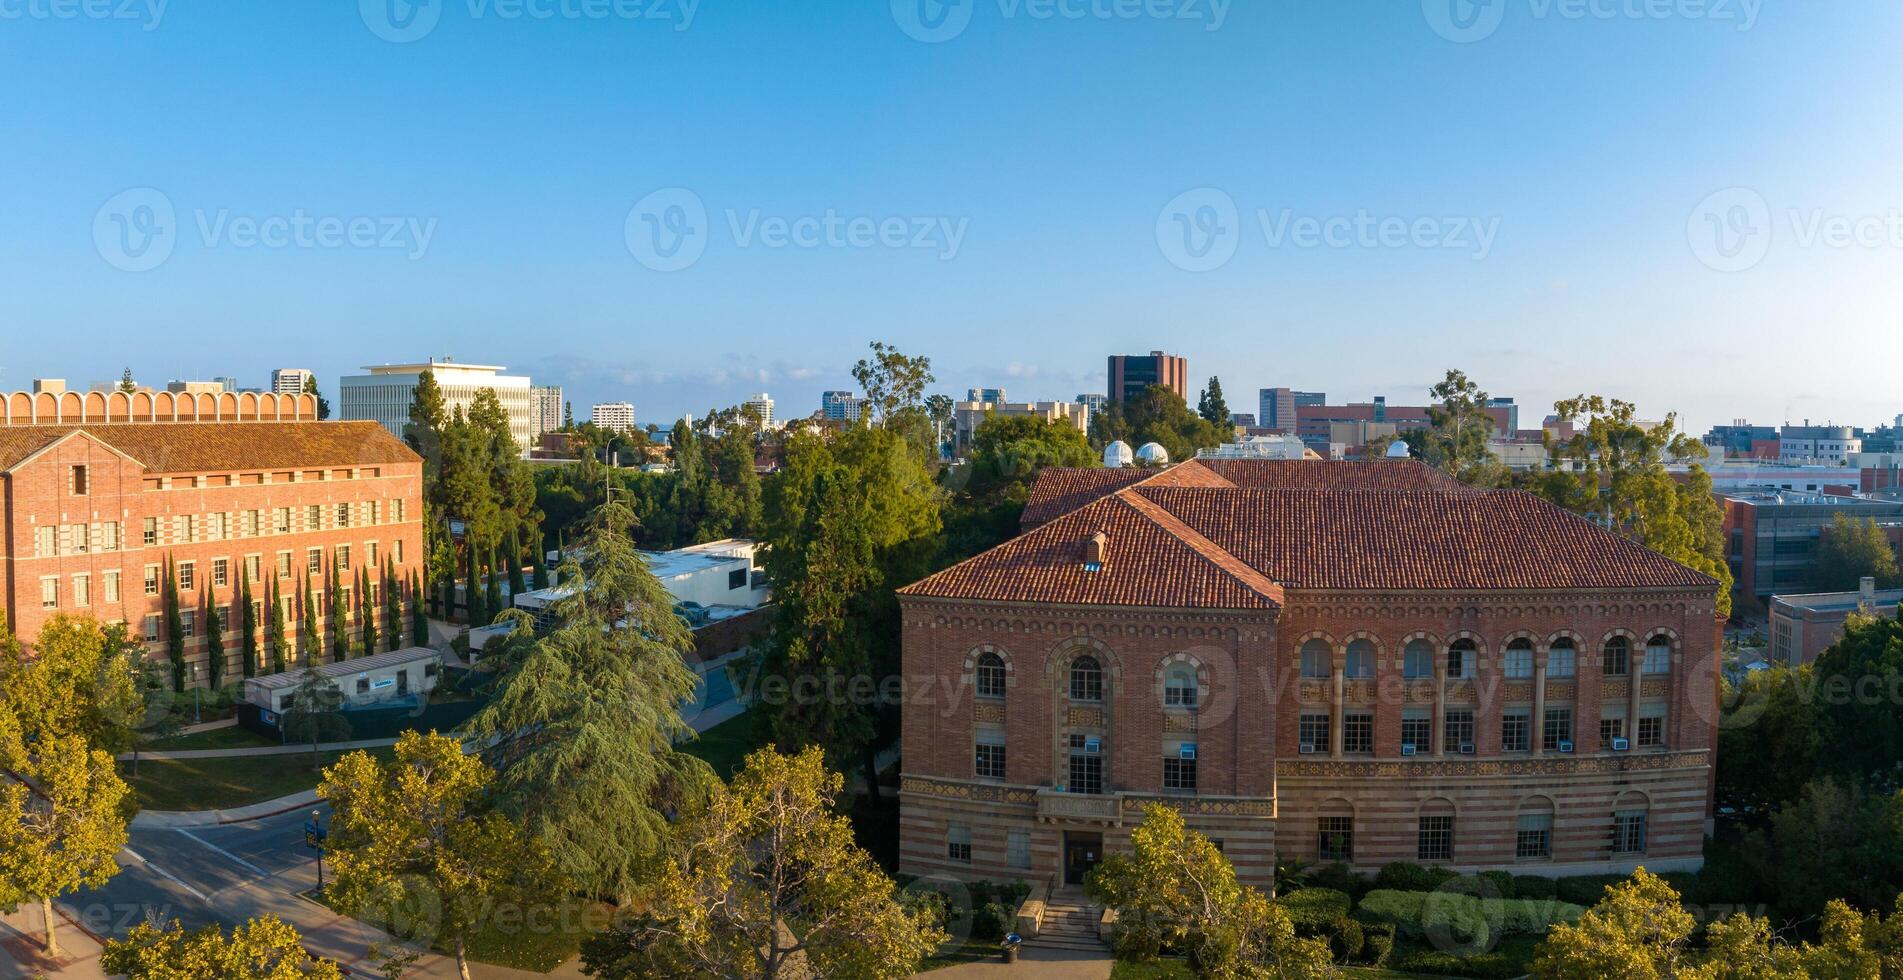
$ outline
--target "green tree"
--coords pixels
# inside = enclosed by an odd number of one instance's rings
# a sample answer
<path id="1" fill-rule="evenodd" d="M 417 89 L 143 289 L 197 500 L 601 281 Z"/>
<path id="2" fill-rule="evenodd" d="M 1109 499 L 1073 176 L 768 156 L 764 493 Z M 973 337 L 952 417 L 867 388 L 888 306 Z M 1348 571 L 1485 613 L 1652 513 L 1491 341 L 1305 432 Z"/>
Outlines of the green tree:
<path id="1" fill-rule="evenodd" d="M 255 675 L 259 662 L 258 622 L 257 612 L 253 596 L 248 562 L 240 561 L 241 583 L 239 597 L 239 621 L 241 633 L 242 676 L 249 678 Z"/>
<path id="2" fill-rule="evenodd" d="M 332 661 L 341 663 L 349 658 L 349 609 L 342 582 L 343 572 L 338 566 L 336 559 L 332 557 L 328 566 L 326 581 L 328 616 L 331 638 Z"/>
<path id="3" fill-rule="evenodd" d="M 497 615 L 506 608 L 502 600 L 500 585 L 496 572 L 495 550 L 491 549 L 487 554 L 487 570 L 484 576 L 484 603 L 485 625 L 492 623 Z"/>
<path id="4" fill-rule="evenodd" d="M 112 756 L 91 746 L 79 735 L 55 735 L 36 738 L 31 753 L 8 751 L 11 767 L 24 781 L 0 781 L 0 909 L 15 910 L 19 897 L 39 902 L 45 925 L 45 949 L 54 960 L 60 957 L 53 901 L 80 888 L 99 888 L 119 870 L 114 857 L 127 841 L 125 804 L 129 791 L 118 775 Z"/>
<path id="5" fill-rule="evenodd" d="M 179 591 L 174 563 L 168 553 L 163 562 L 162 611 L 165 623 L 167 655 L 172 664 L 175 691 L 182 693 L 185 689 L 186 665 L 184 654 L 184 634 Z"/>
<path id="6" fill-rule="evenodd" d="M 1816 587 L 1822 591 L 1856 591 L 1862 577 L 1875 578 L 1877 588 L 1895 588 L 1900 579 L 1896 557 L 1882 529 L 1872 517 L 1859 521 L 1842 512 L 1833 515 L 1831 525 L 1818 541 Z"/>
<path id="7" fill-rule="evenodd" d="M 282 713 L 284 734 L 288 738 L 311 745 L 310 768 L 317 769 L 319 762 L 319 745 L 325 742 L 347 740 L 352 732 L 349 721 L 341 712 L 344 696 L 335 683 L 314 667 L 306 667 L 299 676 L 291 701 Z"/>
<path id="8" fill-rule="evenodd" d="M 1768 670 L 1744 672 L 1737 682 L 1726 681 L 1722 701 L 1724 709 L 1717 733 L 1720 757 L 1726 762 L 1716 769 L 1716 796 L 1719 807 L 1752 817 L 1766 817 L 1814 775 L 1824 746 L 1817 727 L 1817 706 L 1813 700 L 1817 682 L 1813 667 L 1775 665 Z"/>
<path id="9" fill-rule="evenodd" d="M 1489 486 L 1506 482 L 1506 471 L 1489 447 L 1495 423 L 1486 410 L 1490 395 L 1458 369 L 1449 369 L 1444 379 L 1429 390 L 1434 402 L 1428 409 L 1430 425 L 1422 434 L 1419 456 L 1429 464 L 1471 484 Z"/>
<path id="10" fill-rule="evenodd" d="M 136 393 L 137 387 L 132 370 L 129 366 L 123 370 L 121 379 L 117 387 L 118 391 L 128 394 Z"/>
<path id="11" fill-rule="evenodd" d="M 532 905 L 545 895 L 547 859 L 511 820 L 485 806 L 485 792 L 494 774 L 477 756 L 466 756 L 456 738 L 409 731 L 398 737 L 394 761 L 385 765 L 364 751 L 351 753 L 327 770 L 318 794 L 333 806 L 333 828 L 325 846 L 336 876 L 326 895 L 353 913 L 406 906 L 422 890 L 438 917 L 438 937 L 453 953 L 462 979 L 470 980 L 466 945 L 495 904 Z"/>
<path id="12" fill-rule="evenodd" d="M 317 415 L 319 420 L 329 420 L 331 413 L 331 408 L 329 403 L 322 393 L 314 376 L 307 376 L 304 393 L 313 396 L 316 403 Z"/>
<path id="13" fill-rule="evenodd" d="M 445 398 L 430 369 L 425 369 L 419 376 L 404 434 L 405 441 L 423 460 L 423 490 L 425 543 L 423 583 L 433 596 L 435 586 L 445 586 L 454 576 L 454 548 L 447 524 L 449 517 L 444 468 L 444 431 L 450 420 Z M 451 615 L 446 607 L 443 615 Z"/>
<path id="14" fill-rule="evenodd" d="M 1130 395 L 1122 403 L 1110 403 L 1100 412 L 1093 414 L 1092 439 L 1100 445 L 1119 439 L 1135 447 L 1152 442 L 1161 445 L 1174 461 L 1192 458 L 1198 449 L 1215 447 L 1223 442 L 1229 430 L 1220 429 L 1189 409 L 1181 396 L 1163 385 L 1149 385 Z"/>
<path id="15" fill-rule="evenodd" d="M 1892 697 L 1871 695 L 1903 690 L 1903 622 L 1895 618 L 1853 614 L 1847 618 L 1843 636 L 1819 655 L 1812 666 L 1817 735 L 1823 748 L 1823 768 L 1849 783 L 1867 783 L 1884 792 L 1899 785 L 1895 760 L 1903 757 L 1903 713 L 1899 713 Z"/>
<path id="16" fill-rule="evenodd" d="M 909 412 L 916 412 L 923 416 L 924 389 L 935 380 L 928 357 L 904 355 L 896 347 L 880 342 L 872 342 L 870 357 L 859 360 L 852 369 L 852 375 L 865 393 L 871 413 L 868 421 L 882 425 L 889 425 Z"/>
<path id="17" fill-rule="evenodd" d="M 401 610 L 403 581 L 397 577 L 394 558 L 386 558 L 381 578 L 384 609 L 384 634 L 387 651 L 394 651 L 401 647 L 403 624 Z"/>
<path id="18" fill-rule="evenodd" d="M 286 671 L 287 643 L 284 616 L 284 605 L 280 583 L 275 575 L 267 579 L 266 601 L 269 607 L 266 613 L 268 626 L 266 643 L 272 674 Z"/>
<path id="19" fill-rule="evenodd" d="M 705 763 L 674 751 L 674 740 L 689 734 L 678 707 L 694 694 L 698 679 L 682 658 L 693 646 L 692 636 L 673 611 L 674 599 L 650 571 L 628 537 L 634 517 L 622 503 L 612 502 L 599 507 L 584 527 L 573 559 L 561 569 L 566 593 L 551 609 L 554 628 L 499 677 L 496 696 L 468 723 L 468 733 L 498 773 L 494 789 L 506 812 L 549 851 L 562 877 L 585 892 L 620 897 L 630 896 L 642 879 L 642 866 L 659 853 L 667 815 L 715 780 Z"/>
<path id="20" fill-rule="evenodd" d="M 1202 392 L 1199 399 L 1198 414 L 1213 426 L 1223 432 L 1230 432 L 1232 425 L 1230 412 L 1223 394 L 1219 378 L 1212 375 L 1209 384 Z"/>
<path id="21" fill-rule="evenodd" d="M 412 572 L 410 590 L 412 643 L 417 646 L 429 646 L 428 621 L 422 598 L 421 579 Z"/>
<path id="22" fill-rule="evenodd" d="M 222 689 L 227 666 L 223 643 L 224 624 L 217 602 L 215 582 L 206 586 L 203 617 L 205 628 L 210 685 L 213 690 Z"/>
<path id="23" fill-rule="evenodd" d="M 359 606 L 359 617 L 361 621 L 361 648 L 363 657 L 376 654 L 379 640 L 378 624 L 379 612 L 377 600 L 370 594 L 370 568 L 364 567 L 358 571 L 357 601 Z"/>
<path id="24" fill-rule="evenodd" d="M 300 597 L 301 604 L 300 617 L 302 655 L 299 665 L 306 668 L 324 663 L 323 638 L 320 623 L 320 614 L 312 588 L 309 572 L 305 571 L 301 576 Z"/>
<path id="25" fill-rule="evenodd" d="M 344 980 L 337 963 L 312 957 L 294 928 L 269 914 L 250 920 L 234 929 L 228 938 L 216 924 L 187 932 L 176 919 L 162 930 L 147 922 L 135 926 L 123 939 L 107 940 L 100 964 L 109 973 L 132 980 Z"/>
<path id="26" fill-rule="evenodd" d="M 590 975 L 609 980 L 665 976 L 687 978 L 774 978 L 796 976 L 899 978 L 912 976 L 924 958 L 946 938 L 925 912 L 906 908 L 893 883 L 855 842 L 851 824 L 834 809 L 843 777 L 826 770 L 818 748 L 791 757 L 761 749 L 701 813 L 682 821 L 671 836 L 665 862 L 641 895 L 641 912 L 585 944 L 582 958 Z"/>
<path id="27" fill-rule="evenodd" d="M 467 549 L 467 562 L 468 572 L 464 591 L 467 610 L 467 622 L 472 629 L 488 625 L 492 621 L 493 611 L 487 607 L 487 591 L 481 582 L 481 569 L 478 550 L 473 546 Z"/>
<path id="28" fill-rule="evenodd" d="M 1556 923 L 1538 948 L 1533 966 L 1534 975 L 1553 980 L 1601 980 L 1610 976 L 1640 980 L 1677 977 L 1690 966 L 1691 937 L 1697 921 L 1680 905 L 1678 894 L 1666 882 L 1640 868 L 1628 881 L 1608 887 L 1605 898 L 1581 916 L 1576 924 Z"/>
<path id="29" fill-rule="evenodd" d="M 139 689 L 139 666 L 145 659 L 141 647 L 127 635 L 122 624 L 103 625 L 93 618 L 62 613 L 43 624 L 32 657 L 27 657 L 0 614 L 0 710 L 17 722 L 17 731 L 34 738 L 77 736 L 89 746 L 114 755 L 133 749 L 138 740 L 137 730 L 144 720 L 145 697 Z"/>

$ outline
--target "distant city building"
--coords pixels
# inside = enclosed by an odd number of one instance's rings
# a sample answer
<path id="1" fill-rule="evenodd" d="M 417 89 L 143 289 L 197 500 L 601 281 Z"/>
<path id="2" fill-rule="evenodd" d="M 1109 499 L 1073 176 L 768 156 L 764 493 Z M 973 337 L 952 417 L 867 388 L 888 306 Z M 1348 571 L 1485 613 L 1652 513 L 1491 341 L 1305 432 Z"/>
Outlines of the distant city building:
<path id="1" fill-rule="evenodd" d="M 1839 512 L 1857 521 L 1874 519 L 1890 539 L 1893 551 L 1903 537 L 1903 501 L 1866 499 L 1842 495 L 1762 489 L 1720 492 L 1727 560 L 1735 579 L 1734 594 L 1742 599 L 1764 603 L 1771 595 L 1809 592 L 1816 588 L 1818 543 Z"/>
<path id="2" fill-rule="evenodd" d="M 533 386 L 531 390 L 531 407 L 535 428 L 535 435 L 558 430 L 562 427 L 564 414 L 564 404 L 563 389 L 559 386 Z"/>
<path id="3" fill-rule="evenodd" d="M 1518 408 L 1513 397 L 1495 397 L 1487 399 L 1485 408 L 1504 410 L 1506 420 L 1503 434 L 1511 434 L 1517 431 L 1519 426 Z"/>
<path id="4" fill-rule="evenodd" d="M 1292 393 L 1296 398 L 1296 433 L 1321 455 L 1335 459 L 1354 454 L 1369 441 L 1415 429 L 1429 428 L 1432 423 L 1427 406 L 1389 405 L 1385 396 L 1375 396 L 1371 402 L 1330 405 L 1312 401 L 1319 393 Z M 1511 424 L 1517 417 L 1517 408 L 1509 404 L 1490 404 L 1482 409 L 1493 423 L 1493 435 L 1504 438 L 1516 432 Z"/>
<path id="5" fill-rule="evenodd" d="M 301 394 L 315 377 L 311 370 L 299 368 L 280 368 L 272 370 L 270 391 L 277 394 Z"/>
<path id="6" fill-rule="evenodd" d="M 970 388 L 968 392 L 967 401 L 976 402 L 1002 403 L 1008 401 L 1006 389 L 1002 388 Z"/>
<path id="7" fill-rule="evenodd" d="M 1166 387 L 1188 400 L 1187 363 L 1185 358 L 1156 350 L 1147 355 L 1111 355 L 1108 359 L 1108 399 L 1114 402 L 1122 402 L 1144 387 L 1155 384 Z"/>
<path id="8" fill-rule="evenodd" d="M 1066 422 L 1082 433 L 1088 433 L 1088 409 L 1078 403 L 1057 401 L 1013 403 L 995 403 L 976 401 L 955 402 L 953 413 L 954 433 L 956 451 L 963 453 L 969 449 L 976 428 L 988 415 L 1039 417 L 1046 422 Z"/>
<path id="9" fill-rule="evenodd" d="M 1779 432 L 1779 457 L 1782 462 L 1794 464 L 1821 462 L 1844 466 L 1851 455 L 1862 451 L 1862 442 L 1848 426 L 1812 426 L 1807 424 L 1800 426 L 1785 425 Z"/>
<path id="10" fill-rule="evenodd" d="M 1326 393 L 1296 391 L 1284 387 L 1260 389 L 1256 426 L 1278 432 L 1295 432 L 1297 428 L 1297 410 L 1300 406 L 1326 404 Z"/>
<path id="11" fill-rule="evenodd" d="M 762 392 L 743 403 L 743 408 L 751 409 L 757 415 L 762 430 L 771 430 L 777 428 L 777 423 L 774 412 L 775 403 L 768 393 Z"/>
<path id="12" fill-rule="evenodd" d="M 1198 450 L 1198 459 L 1267 459 L 1300 460 L 1314 455 L 1297 437 L 1285 434 L 1251 435 L 1237 442 L 1227 443 L 1211 449 Z"/>
<path id="13" fill-rule="evenodd" d="M 1767 442 L 1773 447 L 1773 460 L 1778 437 L 1777 428 L 1770 426 L 1754 425 L 1743 419 L 1735 419 L 1731 424 L 1713 426 L 1701 440 L 1708 446 L 1721 450 L 1723 455 L 1729 457 L 1750 457 L 1759 455 L 1758 447 Z"/>
<path id="14" fill-rule="evenodd" d="M 33 394 L 45 394 L 60 395 L 67 391 L 66 382 L 62 379 L 41 378 L 43 379 L 33 379 L 31 383 L 31 390 Z"/>
<path id="15" fill-rule="evenodd" d="M 511 435 L 525 453 L 535 444 L 539 424 L 529 377 L 503 375 L 504 367 L 461 363 L 446 358 L 418 363 L 371 365 L 362 369 L 370 373 L 339 378 L 339 418 L 346 420 L 375 420 L 399 438 L 407 425 L 416 387 L 423 371 L 430 371 L 442 394 L 446 413 L 460 407 L 466 414 L 479 391 L 493 390 L 509 418 Z"/>
<path id="16" fill-rule="evenodd" d="M 833 421 L 858 421 L 865 410 L 865 400 L 859 397 L 853 391 L 827 391 L 822 393 L 821 411 L 824 418 Z"/>
<path id="17" fill-rule="evenodd" d="M 1109 400 L 1107 395 L 1096 393 L 1080 393 L 1074 399 L 1075 403 L 1085 406 L 1093 416 L 1104 409 Z"/>
<path id="18" fill-rule="evenodd" d="M 597 427 L 616 432 L 631 432 L 635 426 L 635 410 L 633 404 L 626 402 L 596 403 L 591 410 L 591 422 Z"/>
<path id="19" fill-rule="evenodd" d="M 1253 413 L 1231 413 L 1229 420 L 1231 425 L 1246 428 L 1255 428 L 1257 416 Z"/>
<path id="20" fill-rule="evenodd" d="M 175 380 L 167 383 L 166 390 L 174 394 L 188 394 L 192 395 L 207 394 L 220 394 L 234 389 L 227 388 L 223 380 Z"/>
<path id="21" fill-rule="evenodd" d="M 1769 606 L 1770 653 L 1771 661 L 1795 666 L 1814 663 L 1818 655 L 1842 637 L 1847 616 L 1852 612 L 1894 619 L 1903 598 L 1903 590 L 1876 590 L 1874 578 L 1863 577 L 1858 591 L 1773 596 Z"/>

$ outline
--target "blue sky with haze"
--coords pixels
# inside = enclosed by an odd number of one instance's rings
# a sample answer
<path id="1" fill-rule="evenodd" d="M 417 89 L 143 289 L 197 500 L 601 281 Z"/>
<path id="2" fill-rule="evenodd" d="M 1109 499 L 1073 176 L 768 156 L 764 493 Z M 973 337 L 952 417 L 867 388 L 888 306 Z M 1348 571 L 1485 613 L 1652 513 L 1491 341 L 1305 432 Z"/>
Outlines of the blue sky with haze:
<path id="1" fill-rule="evenodd" d="M 310 366 L 330 381 L 364 364 L 441 355 L 502 365 L 566 387 L 574 404 L 629 399 L 645 422 L 772 392 L 785 412 L 807 413 L 875 338 L 933 357 L 943 390 L 1004 385 L 1015 399 L 1101 391 L 1104 354 L 1166 348 L 1189 357 L 1193 384 L 1219 373 L 1237 411 L 1265 384 L 1411 403 L 1450 365 L 1521 401 L 1529 424 L 1556 398 L 1589 390 L 1636 399 L 1647 416 L 1677 409 L 1696 430 L 1735 417 L 1875 424 L 1903 411 L 1898 295 L 1903 256 L 1901 5 L 1764 0 L 1338 0 L 1300 4 L 1205 0 L 918 0 L 796 3 L 659 0 L 460 0 L 242 4 L 135 0 L 0 0 L 0 215 L 0 389 L 48 375 L 84 384 L 132 367 L 144 382 L 228 374 L 258 385 L 273 366 Z"/>

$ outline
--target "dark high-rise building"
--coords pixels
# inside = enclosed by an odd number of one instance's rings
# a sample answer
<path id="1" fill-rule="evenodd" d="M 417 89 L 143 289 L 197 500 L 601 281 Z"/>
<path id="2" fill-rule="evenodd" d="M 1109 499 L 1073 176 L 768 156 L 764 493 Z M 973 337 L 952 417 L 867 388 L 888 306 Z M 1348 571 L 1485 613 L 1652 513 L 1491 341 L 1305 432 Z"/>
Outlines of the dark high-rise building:
<path id="1" fill-rule="evenodd" d="M 1111 355 L 1108 359 L 1108 396 L 1112 402 L 1126 401 L 1128 396 L 1148 385 L 1156 384 L 1169 388 L 1187 401 L 1188 393 L 1186 359 L 1157 350 L 1146 356 L 1136 355 Z"/>
<path id="2" fill-rule="evenodd" d="M 1257 418 L 1257 426 L 1278 431 L 1292 433 L 1296 431 L 1298 421 L 1297 408 L 1301 406 L 1317 406 L 1326 404 L 1326 393 L 1295 391 L 1285 387 L 1259 389 L 1259 400 Z"/>

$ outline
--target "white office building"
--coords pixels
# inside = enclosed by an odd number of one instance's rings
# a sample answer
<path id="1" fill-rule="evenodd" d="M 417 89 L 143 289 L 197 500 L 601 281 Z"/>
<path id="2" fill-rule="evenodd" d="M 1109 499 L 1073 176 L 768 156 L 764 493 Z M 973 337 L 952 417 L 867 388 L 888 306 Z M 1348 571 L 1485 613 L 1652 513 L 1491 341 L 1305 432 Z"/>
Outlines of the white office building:
<path id="1" fill-rule="evenodd" d="M 445 413 L 460 407 L 466 415 L 476 395 L 486 389 L 494 391 L 510 422 L 511 435 L 526 454 L 538 435 L 533 390 L 529 377 L 503 375 L 504 367 L 460 363 L 446 358 L 419 363 L 372 365 L 363 367 L 367 374 L 339 378 L 339 417 L 344 420 L 375 420 L 400 438 L 404 432 L 422 371 L 431 371 L 443 397 Z"/>
<path id="2" fill-rule="evenodd" d="M 624 402 L 596 403 L 591 410 L 591 421 L 597 427 L 616 432 L 630 432 L 635 426 L 635 410 L 631 403 Z"/>
<path id="3" fill-rule="evenodd" d="M 865 407 L 865 400 L 850 391 L 827 391 L 822 394 L 822 414 L 825 419 L 836 421 L 859 421 Z"/>
<path id="4" fill-rule="evenodd" d="M 563 389 L 559 386 L 534 386 L 531 390 L 532 411 L 536 424 L 536 435 L 559 430 L 563 425 L 564 405 Z"/>
<path id="5" fill-rule="evenodd" d="M 770 395 L 763 392 L 744 402 L 743 407 L 753 410 L 759 419 L 762 430 L 770 430 L 777 427 L 774 411 L 774 402 Z"/>
<path id="6" fill-rule="evenodd" d="M 296 368 L 280 368 L 272 370 L 270 392 L 277 394 L 298 394 L 305 391 L 310 381 L 314 379 L 314 373 L 308 369 Z"/>

